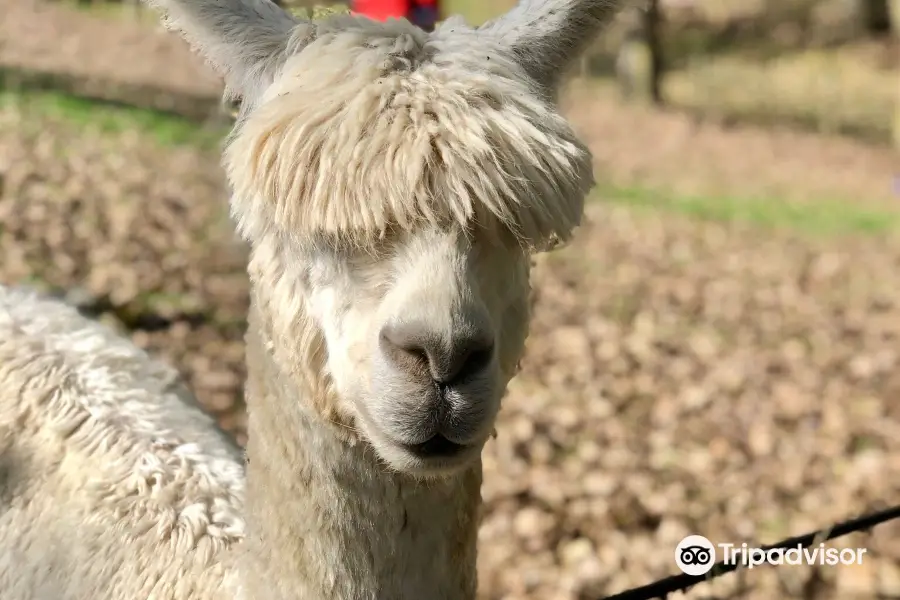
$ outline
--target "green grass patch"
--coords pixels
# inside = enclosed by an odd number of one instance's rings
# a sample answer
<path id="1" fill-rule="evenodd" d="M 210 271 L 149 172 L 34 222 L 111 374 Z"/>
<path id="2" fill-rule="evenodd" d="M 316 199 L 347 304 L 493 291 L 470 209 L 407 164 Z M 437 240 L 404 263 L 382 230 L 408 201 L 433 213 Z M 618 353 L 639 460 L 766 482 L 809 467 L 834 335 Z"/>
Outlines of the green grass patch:
<path id="1" fill-rule="evenodd" d="M 664 96 L 672 106 L 722 118 L 765 125 L 784 123 L 823 133 L 842 134 L 883 143 L 890 141 L 897 86 L 897 72 L 885 66 L 879 66 L 864 48 L 843 47 L 839 49 L 812 49 L 781 54 L 774 58 L 762 61 L 754 58 L 751 53 L 697 57 L 682 69 L 669 72 L 664 79 Z"/>
<path id="2" fill-rule="evenodd" d="M 136 20 L 143 23 L 154 24 L 158 21 L 158 14 L 145 6 L 135 7 L 126 3 L 118 2 L 106 2 L 99 0 L 87 3 L 76 0 L 56 0 L 59 4 L 103 18 Z M 478 25 L 505 12 L 514 5 L 515 0 L 448 0 L 443 4 L 444 15 L 449 16 L 459 14 L 463 15 L 470 24 Z M 305 2 L 293 2 L 287 1 L 288 10 L 305 10 L 310 8 L 310 4 Z M 338 2 L 334 4 L 323 2 L 314 4 L 315 8 L 325 8 L 342 7 L 346 4 Z"/>
<path id="3" fill-rule="evenodd" d="M 470 25 L 479 25 L 506 12 L 515 4 L 515 0 L 446 0 L 443 5 L 443 9 L 445 16 L 462 15 Z"/>
<path id="4" fill-rule="evenodd" d="M 55 0 L 58 4 L 102 18 L 117 19 L 124 19 L 154 25 L 159 21 L 159 14 L 142 3 L 108 2 L 101 0 L 97 0 L 89 2 L 80 2 L 76 0 Z"/>
<path id="5" fill-rule="evenodd" d="M 900 212 L 870 209 L 850 200 L 824 199 L 808 203 L 794 203 L 773 198 L 685 195 L 675 195 L 670 192 L 633 186 L 610 186 L 599 188 L 592 197 L 598 201 L 614 203 L 642 210 L 665 210 L 702 220 L 726 222 L 742 222 L 765 227 L 795 230 L 818 235 L 865 234 L 880 234 L 895 230 L 900 222 Z"/>
<path id="6" fill-rule="evenodd" d="M 597 200 L 647 210 L 665 210 L 704 220 L 743 222 L 768 227 L 784 228 L 825 235 L 858 233 L 877 234 L 894 230 L 900 222 L 900 212 L 867 208 L 862 203 L 844 199 L 822 199 L 806 203 L 791 202 L 769 197 L 739 197 L 712 195 L 681 195 L 662 189 L 653 189 L 637 186 L 605 186 L 597 189 L 593 196 Z M 187 119 L 148 110 L 110 105 L 50 92 L 18 92 L 0 91 L 0 108 L 14 106 L 24 116 L 22 126 L 40 127 L 49 120 L 59 120 L 79 126 L 114 133 L 134 132 L 145 135 L 163 145 L 188 145 L 202 149 L 217 150 L 228 127 L 197 124 Z"/>
<path id="7" fill-rule="evenodd" d="M 2 90 L 0 94 L 0 109 L 15 109 L 23 116 L 23 127 L 34 126 L 39 127 L 48 120 L 62 121 L 76 126 L 98 130 L 105 133 L 117 134 L 134 131 L 147 136 L 162 145 L 189 145 L 206 149 L 216 149 L 228 131 L 227 127 L 219 125 L 202 125 L 185 118 L 160 112 L 89 100 L 54 92 L 44 91 L 37 92 Z"/>

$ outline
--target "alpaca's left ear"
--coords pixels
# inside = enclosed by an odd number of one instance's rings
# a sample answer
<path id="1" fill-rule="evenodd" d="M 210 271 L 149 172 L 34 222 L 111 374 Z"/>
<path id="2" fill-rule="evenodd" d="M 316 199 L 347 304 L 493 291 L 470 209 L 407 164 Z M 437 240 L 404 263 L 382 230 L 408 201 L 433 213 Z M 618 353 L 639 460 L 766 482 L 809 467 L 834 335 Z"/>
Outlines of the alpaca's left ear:
<path id="1" fill-rule="evenodd" d="M 582 54 L 599 31 L 624 5 L 635 4 L 635 0 L 519 0 L 518 4 L 507 13 L 481 26 L 478 31 L 487 33 L 512 50 L 520 63 L 550 97 L 554 95 L 563 75 Z"/>
<path id="2" fill-rule="evenodd" d="M 269 0 L 144 0 L 151 6 L 158 8 L 163 12 L 165 25 L 176 31 L 224 77 L 228 96 L 253 99 L 271 83 L 274 73 L 284 61 L 288 44 L 296 27 L 309 27 L 308 38 L 313 38 L 313 27 L 311 23 L 298 20 Z"/>

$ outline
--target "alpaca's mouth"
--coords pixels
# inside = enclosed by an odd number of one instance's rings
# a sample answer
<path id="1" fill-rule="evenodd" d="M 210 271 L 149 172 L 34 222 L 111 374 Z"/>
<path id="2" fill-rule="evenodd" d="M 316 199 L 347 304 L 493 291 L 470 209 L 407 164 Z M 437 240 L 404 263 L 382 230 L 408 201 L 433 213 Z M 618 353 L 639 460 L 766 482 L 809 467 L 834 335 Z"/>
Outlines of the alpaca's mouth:
<path id="1" fill-rule="evenodd" d="M 456 442 L 439 432 L 424 442 L 410 443 L 404 441 L 371 421 L 363 407 L 359 416 L 358 425 L 379 456 L 396 470 L 410 474 L 427 475 L 436 475 L 452 473 L 464 467 L 479 456 L 488 435 L 463 443 Z"/>
<path id="2" fill-rule="evenodd" d="M 422 475 L 441 475 L 453 473 L 466 466 L 479 455 L 482 447 L 481 443 L 460 444 L 452 441 L 440 433 L 425 442 L 414 444 L 395 444 L 394 448 L 402 453 L 400 461 L 401 469 L 409 473 L 416 473 Z M 399 455 L 391 453 L 395 458 Z"/>
<path id="3" fill-rule="evenodd" d="M 423 443 L 406 445 L 405 449 L 420 459 L 448 458 L 452 458 L 463 452 L 467 447 L 464 445 L 456 443 L 439 434 L 435 435 L 435 436 Z"/>

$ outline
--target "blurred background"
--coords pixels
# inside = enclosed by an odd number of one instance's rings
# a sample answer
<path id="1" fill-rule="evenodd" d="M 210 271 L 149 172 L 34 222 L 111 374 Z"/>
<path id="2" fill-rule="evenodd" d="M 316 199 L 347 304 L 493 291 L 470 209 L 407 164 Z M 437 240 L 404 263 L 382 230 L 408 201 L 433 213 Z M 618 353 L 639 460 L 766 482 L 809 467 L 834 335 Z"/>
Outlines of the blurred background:
<path id="1" fill-rule="evenodd" d="M 480 563 L 482 600 L 589 600 L 675 573 L 674 547 L 687 534 L 702 534 L 716 542 L 767 544 L 879 508 L 900 499 L 900 176 L 900 3 L 895 0 L 661 0 L 622 15 L 583 61 L 563 97 L 564 112 L 593 150 L 598 183 L 575 243 L 537 260 L 535 317 L 524 368 L 506 397 L 497 439 L 488 443 Z M 246 252 L 229 223 L 218 147 L 230 124 L 218 79 L 134 0 L 0 0 L 0 282 L 29 284 L 66 298 L 180 368 L 203 403 L 243 442 L 243 332 L 247 305 Z M 868 548 L 863 565 L 829 567 L 781 566 L 726 576 L 678 598 L 900 599 L 900 525 L 891 523 L 830 543 L 832 547 Z M 510 7 L 511 0 L 446 0 L 441 10 L 478 24 Z"/>

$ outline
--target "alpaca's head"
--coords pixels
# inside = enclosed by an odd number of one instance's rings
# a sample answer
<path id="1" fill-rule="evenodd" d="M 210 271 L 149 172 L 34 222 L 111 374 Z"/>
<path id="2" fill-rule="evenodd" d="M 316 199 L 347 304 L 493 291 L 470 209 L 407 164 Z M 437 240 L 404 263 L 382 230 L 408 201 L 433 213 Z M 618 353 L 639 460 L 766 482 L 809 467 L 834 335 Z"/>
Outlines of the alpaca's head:
<path id="1" fill-rule="evenodd" d="M 560 77 L 619 2 L 607 0 L 526 0 L 506 15 L 477 29 L 453 19 L 428 35 L 404 21 L 377 22 L 344 15 L 319 22 L 298 22 L 265 0 L 156 0 L 185 34 L 223 73 L 232 92 L 242 97 L 242 110 L 226 151 L 226 169 L 233 188 L 232 214 L 253 250 L 251 270 L 261 311 L 268 317 L 274 358 L 314 394 L 314 407 L 323 417 L 357 431 L 391 467 L 420 475 L 452 471 L 476 459 L 494 424 L 501 397 L 523 353 L 527 333 L 530 255 L 569 238 L 581 217 L 584 198 L 592 183 L 590 154 L 558 112 L 554 102 Z"/>

